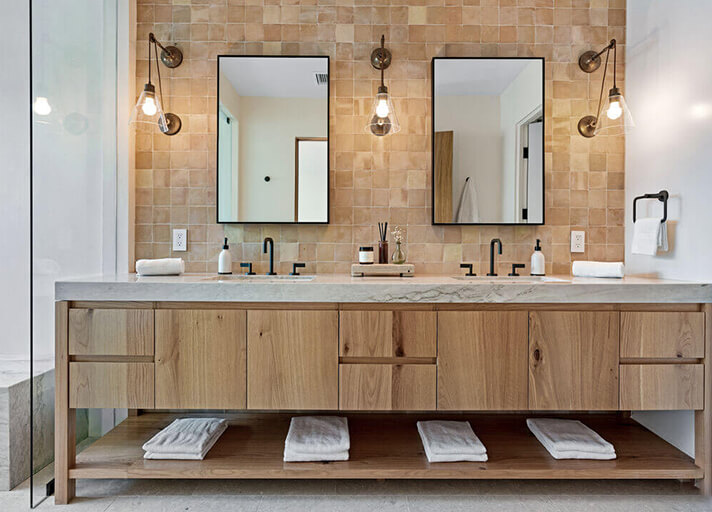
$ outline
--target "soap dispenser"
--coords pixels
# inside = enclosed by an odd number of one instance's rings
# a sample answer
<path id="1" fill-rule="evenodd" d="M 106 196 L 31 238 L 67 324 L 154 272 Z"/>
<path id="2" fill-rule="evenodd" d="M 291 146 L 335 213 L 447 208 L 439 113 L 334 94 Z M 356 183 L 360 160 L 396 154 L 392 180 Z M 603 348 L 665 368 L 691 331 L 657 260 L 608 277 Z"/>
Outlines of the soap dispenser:
<path id="1" fill-rule="evenodd" d="M 232 265 L 231 254 L 229 250 L 228 240 L 227 236 L 224 240 L 224 244 L 222 250 L 219 255 L 218 266 L 218 274 L 232 274 Z"/>
<path id="2" fill-rule="evenodd" d="M 531 257 L 531 272 L 530 272 L 532 276 L 545 276 L 545 258 L 541 250 L 540 239 L 537 239 L 535 247 Z"/>

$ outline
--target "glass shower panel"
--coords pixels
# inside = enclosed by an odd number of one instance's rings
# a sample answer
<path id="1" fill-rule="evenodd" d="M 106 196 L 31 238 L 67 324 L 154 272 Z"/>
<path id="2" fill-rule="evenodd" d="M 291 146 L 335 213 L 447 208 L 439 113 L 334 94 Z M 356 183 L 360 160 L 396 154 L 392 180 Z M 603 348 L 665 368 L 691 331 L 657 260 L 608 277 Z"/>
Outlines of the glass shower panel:
<path id="1" fill-rule="evenodd" d="M 33 387 L 32 400 L 32 502 L 37 505 L 46 495 L 46 486 L 53 479 L 54 437 L 54 282 L 61 279 L 115 272 L 116 258 L 116 154 L 117 28 L 117 0 L 31 0 L 32 65 L 32 216 L 32 273 L 33 277 L 32 354 Z M 77 410 L 77 435 L 78 451 L 100 431 L 102 412 Z"/>

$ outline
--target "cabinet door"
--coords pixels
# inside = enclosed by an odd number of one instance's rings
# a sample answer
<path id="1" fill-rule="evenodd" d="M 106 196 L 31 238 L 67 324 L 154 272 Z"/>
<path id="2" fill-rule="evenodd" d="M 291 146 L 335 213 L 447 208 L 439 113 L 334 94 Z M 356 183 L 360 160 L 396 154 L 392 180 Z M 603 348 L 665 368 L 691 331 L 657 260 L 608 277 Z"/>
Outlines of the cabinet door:
<path id="1" fill-rule="evenodd" d="M 401 410 L 405 411 L 426 410 L 434 410 L 436 406 L 436 366 L 428 364 L 410 364 L 402 365 L 380 364 L 341 364 L 340 369 L 340 410 Z"/>
<path id="2" fill-rule="evenodd" d="M 154 310 L 140 309 L 69 309 L 69 351 L 70 355 L 135 356 L 154 356 Z"/>
<path id="3" fill-rule="evenodd" d="M 579 312 L 543 311 L 530 313 L 529 382 L 529 408 L 533 410 L 618 410 L 619 312 Z"/>
<path id="4" fill-rule="evenodd" d="M 340 355 L 346 357 L 436 357 L 436 313 L 432 311 L 341 311 L 340 316 Z"/>
<path id="5" fill-rule="evenodd" d="M 154 363 L 92 362 L 69 362 L 69 408 L 154 408 Z"/>
<path id="6" fill-rule="evenodd" d="M 325 410 L 338 408 L 338 317 L 336 311 L 285 311 L 260 310 L 248 312 L 248 332 L 247 336 L 248 358 L 248 409 L 306 409 Z"/>
<path id="7" fill-rule="evenodd" d="M 225 409 L 241 409 L 246 407 L 246 349 L 245 344 L 246 312 L 235 310 L 157 310 L 155 316 L 156 331 L 155 380 L 155 408 L 206 409 L 210 408 Z"/>
<path id="8" fill-rule="evenodd" d="M 519 410 L 527 408 L 527 312 L 438 312 L 438 410 Z"/>

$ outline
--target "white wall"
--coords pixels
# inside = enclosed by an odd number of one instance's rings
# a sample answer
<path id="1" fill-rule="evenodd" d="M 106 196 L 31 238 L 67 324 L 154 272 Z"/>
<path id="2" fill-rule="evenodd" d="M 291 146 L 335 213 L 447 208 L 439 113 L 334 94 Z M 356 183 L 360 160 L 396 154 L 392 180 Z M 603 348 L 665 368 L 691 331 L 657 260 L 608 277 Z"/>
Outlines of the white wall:
<path id="1" fill-rule="evenodd" d="M 294 215 L 295 137 L 327 137 L 327 102 L 322 98 L 285 98 L 240 96 L 239 131 L 239 217 L 241 221 L 278 222 L 293 221 Z M 270 182 L 264 182 L 264 176 L 270 176 Z"/>
<path id="2" fill-rule="evenodd" d="M 29 86 L 29 12 L 28 3 L 9 0 L 3 0 L 0 4 L 0 70 L 0 111 L 3 117 L 0 126 L 0 238 L 3 242 L 2 258 L 0 262 L 0 323 L 3 327 L 0 336 L 0 358 L 28 359 L 29 355 L 29 284 L 30 276 L 29 251 L 29 155 Z"/>
<path id="3" fill-rule="evenodd" d="M 516 178 L 518 151 L 518 124 L 537 110 L 541 108 L 541 100 L 543 96 L 542 85 L 542 64 L 538 61 L 534 61 L 527 65 L 501 94 L 501 119 L 500 123 L 502 131 L 502 162 L 501 217 L 504 222 L 516 222 L 517 216 L 516 207 Z"/>
<path id="4" fill-rule="evenodd" d="M 501 148 L 502 140 L 500 126 L 500 97 L 495 95 L 448 96 L 438 96 L 435 131 L 439 132 L 444 131 L 453 131 L 453 219 L 455 218 L 465 180 L 469 176 L 474 181 L 477 192 L 479 216 L 480 222 L 501 222 L 500 214 L 501 180 L 502 171 Z"/>
<path id="5" fill-rule="evenodd" d="M 703 54 L 712 45 L 712 33 L 709 29 L 709 21 L 712 17 L 712 2 L 702 0 L 683 2 L 672 0 L 627 0 L 626 84 L 625 96 L 637 126 L 626 138 L 626 264 L 628 273 L 656 274 L 669 279 L 712 280 L 712 214 L 710 210 L 710 194 L 712 190 L 712 163 L 709 156 L 712 143 L 712 64 Z M 670 252 L 655 257 L 632 255 L 629 250 L 632 237 L 632 200 L 635 195 L 655 192 L 666 188 L 670 193 L 669 208 Z M 694 446 L 692 412 L 656 412 L 636 414 L 636 419 L 691 454 Z M 642 215 L 646 212 L 643 202 L 639 202 Z M 650 213 L 661 204 L 650 204 Z"/>

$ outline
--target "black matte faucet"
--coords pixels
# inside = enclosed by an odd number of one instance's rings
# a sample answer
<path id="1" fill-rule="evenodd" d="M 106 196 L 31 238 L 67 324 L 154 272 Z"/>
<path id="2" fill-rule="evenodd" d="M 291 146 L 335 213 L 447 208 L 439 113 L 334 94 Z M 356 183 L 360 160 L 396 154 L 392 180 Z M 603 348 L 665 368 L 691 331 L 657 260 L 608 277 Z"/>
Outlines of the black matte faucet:
<path id="1" fill-rule="evenodd" d="M 494 248 L 495 244 L 499 244 L 499 254 L 502 255 L 502 244 L 500 239 L 495 238 L 490 241 L 490 270 L 487 276 L 498 276 L 495 272 L 495 257 Z"/>
<path id="2" fill-rule="evenodd" d="M 269 272 L 265 275 L 278 275 L 274 271 L 274 240 L 270 237 L 266 237 L 263 242 L 263 253 L 268 253 L 268 244 L 269 246 Z"/>

